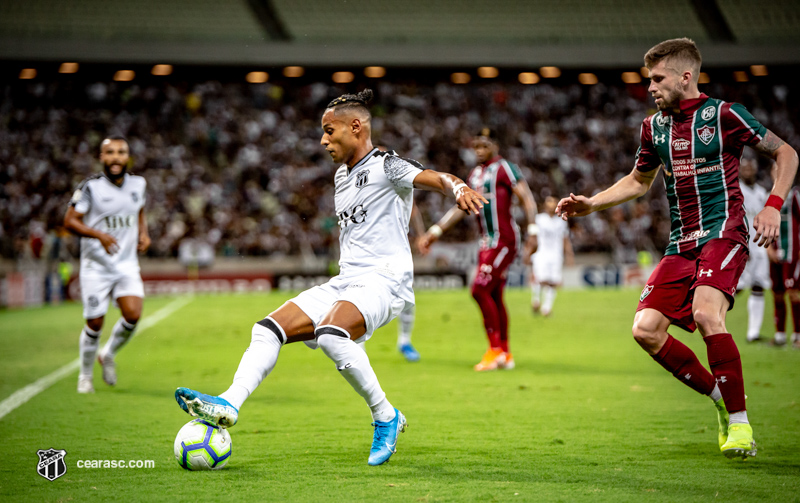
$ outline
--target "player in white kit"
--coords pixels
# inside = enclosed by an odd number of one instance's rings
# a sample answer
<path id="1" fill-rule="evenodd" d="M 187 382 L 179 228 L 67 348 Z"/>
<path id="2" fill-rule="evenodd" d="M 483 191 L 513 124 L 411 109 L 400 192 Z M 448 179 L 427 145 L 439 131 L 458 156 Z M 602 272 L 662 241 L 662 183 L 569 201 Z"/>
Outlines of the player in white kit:
<path id="1" fill-rule="evenodd" d="M 464 212 L 477 214 L 486 200 L 455 176 L 430 170 L 422 170 L 417 163 L 373 147 L 371 136 L 371 116 L 367 107 L 373 92 L 367 89 L 356 95 L 346 94 L 330 102 L 322 117 L 322 145 L 335 163 L 341 163 L 335 174 L 335 206 L 340 228 L 340 274 L 327 283 L 303 292 L 254 325 L 250 345 L 243 356 L 231 386 L 219 396 L 208 395 L 186 388 L 177 388 L 175 399 L 184 411 L 224 427 L 234 426 L 243 403 L 275 366 L 281 348 L 285 344 L 302 341 L 312 348 L 319 347 L 335 364 L 337 370 L 366 402 L 372 412 L 374 432 L 368 465 L 381 465 L 396 451 L 397 438 L 406 425 L 405 417 L 387 400 L 362 345 L 375 331 L 395 317 L 408 305 L 414 303 L 412 258 L 408 238 L 408 228 L 414 187 L 454 194 L 458 205 Z"/>
<path id="2" fill-rule="evenodd" d="M 755 159 L 742 159 L 740 166 L 740 186 L 744 201 L 744 206 L 749 225 L 749 256 L 744 270 L 737 285 L 737 292 L 750 287 L 751 292 L 747 302 L 748 318 L 748 324 L 746 336 L 748 342 L 755 342 L 760 340 L 760 330 L 763 322 L 765 301 L 763 292 L 771 287 L 768 252 L 766 248 L 760 246 L 754 241 L 755 231 L 752 223 L 759 211 L 763 208 L 770 193 L 763 187 L 757 183 L 757 177 L 758 167 Z"/>
<path id="3" fill-rule="evenodd" d="M 567 223 L 555 214 L 558 200 L 551 196 L 544 200 L 544 211 L 537 214 L 535 222 L 538 228 L 538 236 L 539 245 L 537 251 L 531 256 L 532 262 L 532 275 L 531 279 L 532 299 L 532 308 L 535 313 L 541 312 L 544 316 L 549 316 L 556 296 L 556 288 L 562 284 L 562 271 L 565 260 L 567 265 L 572 265 L 574 256 L 569 236 L 569 231 Z M 543 293 L 544 301 L 540 300 Z"/>
<path id="4" fill-rule="evenodd" d="M 130 339 L 141 316 L 144 293 L 137 253 L 146 251 L 150 244 L 144 211 L 146 184 L 145 178 L 126 173 L 130 160 L 128 142 L 121 136 L 111 136 L 102 141 L 100 157 L 104 171 L 83 181 L 74 193 L 64 220 L 65 228 L 80 236 L 80 285 L 86 323 L 80 335 L 79 348 L 81 365 L 77 389 L 79 393 L 93 393 L 93 368 L 95 355 L 102 367 L 103 380 L 109 385 L 115 385 L 117 380 L 114 357 L 121 347 Z M 112 298 L 119 307 L 122 315 L 113 328 L 109 339 L 98 355 L 99 340 L 109 303 Z"/>

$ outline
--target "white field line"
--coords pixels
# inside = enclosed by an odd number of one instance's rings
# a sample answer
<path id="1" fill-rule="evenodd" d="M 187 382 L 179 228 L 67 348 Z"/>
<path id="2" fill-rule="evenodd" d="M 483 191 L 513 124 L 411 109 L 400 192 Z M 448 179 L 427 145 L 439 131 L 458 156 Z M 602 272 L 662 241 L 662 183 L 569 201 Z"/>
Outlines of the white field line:
<path id="1" fill-rule="evenodd" d="M 79 368 L 80 364 L 80 359 L 76 359 L 62 367 L 30 384 L 16 391 L 0 403 L 0 419 L 1 419 L 37 395 Z M 154 314 L 143 319 L 138 325 L 136 335 L 140 335 L 144 331 L 160 322 L 191 301 L 193 297 L 180 297 L 154 313 Z"/>

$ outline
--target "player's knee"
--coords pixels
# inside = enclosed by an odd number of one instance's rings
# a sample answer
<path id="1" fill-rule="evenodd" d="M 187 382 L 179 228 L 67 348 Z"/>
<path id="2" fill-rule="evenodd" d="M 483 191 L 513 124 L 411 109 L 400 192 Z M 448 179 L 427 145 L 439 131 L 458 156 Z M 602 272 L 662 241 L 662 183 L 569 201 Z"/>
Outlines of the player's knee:
<path id="1" fill-rule="evenodd" d="M 722 329 L 720 328 L 723 324 L 723 320 L 721 319 L 718 311 L 705 308 L 696 308 L 693 313 L 693 318 L 695 323 L 702 334 L 707 335 L 718 333 Z"/>
<path id="2" fill-rule="evenodd" d="M 644 349 L 648 351 L 657 346 L 661 343 L 661 338 L 659 333 L 651 328 L 634 322 L 632 329 L 632 334 L 635 341 Z"/>
<path id="3" fill-rule="evenodd" d="M 317 338 L 317 342 L 321 350 L 331 359 L 338 362 L 341 358 L 342 350 L 347 346 L 346 342 L 350 340 L 350 334 L 342 328 L 329 325 L 319 327 L 314 331 Z"/>
<path id="4" fill-rule="evenodd" d="M 103 327 L 104 317 L 97 318 L 86 320 L 86 325 L 92 330 L 96 332 L 101 331 Z"/>
<path id="5" fill-rule="evenodd" d="M 134 316 L 134 314 L 123 315 L 123 318 L 126 323 L 131 326 L 135 327 L 139 320 L 140 316 L 137 312 Z"/>

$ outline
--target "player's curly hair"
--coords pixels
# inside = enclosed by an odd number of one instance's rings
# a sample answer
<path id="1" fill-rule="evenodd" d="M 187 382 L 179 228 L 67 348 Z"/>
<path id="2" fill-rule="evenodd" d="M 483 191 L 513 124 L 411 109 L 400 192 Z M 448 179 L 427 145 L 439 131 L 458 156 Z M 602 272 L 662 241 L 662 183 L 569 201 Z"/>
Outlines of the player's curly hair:
<path id="1" fill-rule="evenodd" d="M 331 101 L 327 106 L 327 108 L 345 109 L 356 108 L 362 108 L 368 112 L 368 105 L 373 98 L 374 94 L 372 90 L 367 88 L 356 94 L 344 94 Z"/>

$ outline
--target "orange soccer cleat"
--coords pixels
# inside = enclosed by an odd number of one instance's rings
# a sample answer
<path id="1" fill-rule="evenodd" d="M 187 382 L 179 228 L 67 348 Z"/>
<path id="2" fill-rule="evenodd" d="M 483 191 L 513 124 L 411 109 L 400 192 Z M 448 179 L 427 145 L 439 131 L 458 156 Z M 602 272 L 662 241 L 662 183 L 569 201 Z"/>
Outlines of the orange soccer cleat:
<path id="1" fill-rule="evenodd" d="M 505 364 L 505 354 L 501 348 L 489 348 L 483 356 L 481 361 L 473 367 L 475 371 L 489 371 L 498 369 L 501 366 Z"/>

